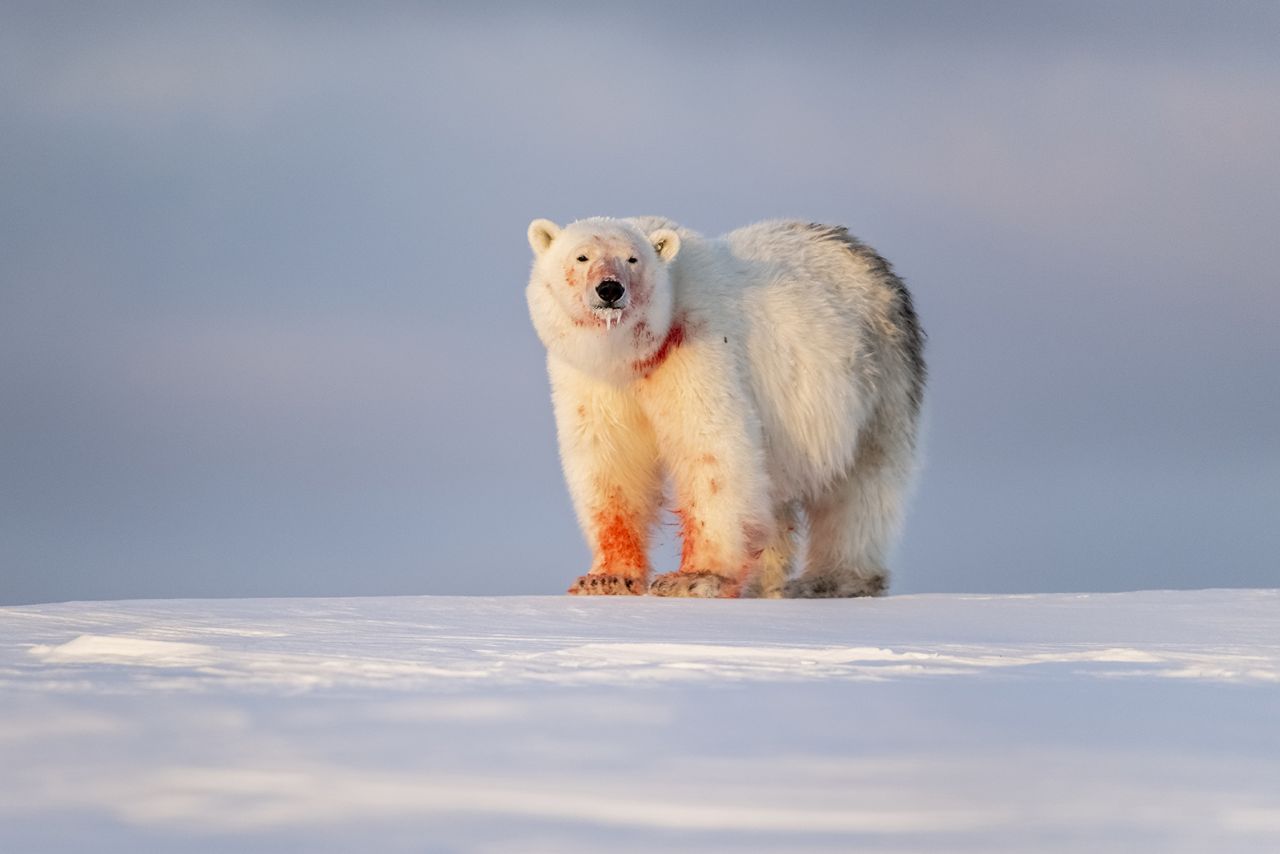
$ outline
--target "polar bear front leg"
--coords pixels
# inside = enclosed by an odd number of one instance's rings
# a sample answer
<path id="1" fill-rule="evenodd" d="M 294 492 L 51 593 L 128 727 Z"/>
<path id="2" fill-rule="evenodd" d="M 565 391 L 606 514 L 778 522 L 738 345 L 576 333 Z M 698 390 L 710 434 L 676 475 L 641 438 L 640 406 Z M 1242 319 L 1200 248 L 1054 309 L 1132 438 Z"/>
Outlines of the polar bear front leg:
<path id="1" fill-rule="evenodd" d="M 641 595 L 647 591 L 650 568 L 648 557 L 649 538 L 661 504 L 661 475 L 653 430 L 633 397 L 624 390 L 609 386 L 553 361 L 550 372 L 563 470 L 583 533 L 593 554 L 589 572 L 575 580 L 568 591 L 571 595 Z"/>
<path id="2" fill-rule="evenodd" d="M 679 519 L 682 546 L 679 570 L 656 577 L 649 590 L 655 595 L 684 597 L 733 598 L 753 594 L 752 580 L 760 575 L 762 558 L 775 536 L 773 526 L 751 495 L 756 474 L 747 467 L 734 471 L 733 453 L 721 447 L 716 451 L 705 450 L 691 454 L 690 471 L 676 477 L 676 513 Z"/>
<path id="3" fill-rule="evenodd" d="M 683 545 L 679 570 L 656 577 L 649 592 L 664 596 L 735 598 L 752 592 L 749 582 L 759 574 L 762 555 L 775 538 L 777 522 L 771 504 L 761 428 L 726 354 L 708 351 L 705 345 L 671 357 L 662 375 L 651 378 L 643 399 L 658 436 L 659 447 L 672 477 Z"/>

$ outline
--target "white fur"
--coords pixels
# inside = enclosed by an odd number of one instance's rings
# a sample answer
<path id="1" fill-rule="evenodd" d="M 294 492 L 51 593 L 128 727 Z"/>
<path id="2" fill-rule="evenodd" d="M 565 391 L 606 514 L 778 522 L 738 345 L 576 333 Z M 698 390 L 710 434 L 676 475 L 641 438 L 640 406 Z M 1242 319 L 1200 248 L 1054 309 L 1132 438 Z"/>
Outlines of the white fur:
<path id="1" fill-rule="evenodd" d="M 895 323 L 892 275 L 819 226 L 767 221 L 712 240 L 652 217 L 628 220 L 586 219 L 561 229 L 544 219 L 531 224 L 528 238 L 536 256 L 526 295 L 535 327 L 546 348 L 563 466 L 576 511 L 594 556 L 592 568 L 570 592 L 591 593 L 644 592 L 650 570 L 644 550 L 661 505 L 664 477 L 671 481 L 686 543 L 680 571 L 654 580 L 651 591 L 671 595 L 779 595 L 790 569 L 797 507 L 803 510 L 810 529 L 805 573 L 787 588 L 791 596 L 841 596 L 881 592 L 886 578 L 885 560 L 911 470 L 919 389 Z M 627 292 L 616 308 L 603 308 L 594 288 L 606 277 L 622 282 Z"/>

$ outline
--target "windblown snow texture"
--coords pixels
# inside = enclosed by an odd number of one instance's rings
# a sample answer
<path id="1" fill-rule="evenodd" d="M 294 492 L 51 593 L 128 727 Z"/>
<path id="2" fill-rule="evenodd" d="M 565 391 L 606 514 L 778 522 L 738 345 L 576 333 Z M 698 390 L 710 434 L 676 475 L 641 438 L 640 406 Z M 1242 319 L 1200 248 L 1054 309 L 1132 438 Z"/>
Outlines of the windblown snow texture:
<path id="1" fill-rule="evenodd" d="M 545 598 L 418 598 L 77 603 L 0 608 L 0 850 L 6 851 L 718 851 L 844 851 L 855 845 L 882 851 L 1280 851 L 1280 590 L 1035 596 L 910 596 L 848 601 L 696 601 Z"/>

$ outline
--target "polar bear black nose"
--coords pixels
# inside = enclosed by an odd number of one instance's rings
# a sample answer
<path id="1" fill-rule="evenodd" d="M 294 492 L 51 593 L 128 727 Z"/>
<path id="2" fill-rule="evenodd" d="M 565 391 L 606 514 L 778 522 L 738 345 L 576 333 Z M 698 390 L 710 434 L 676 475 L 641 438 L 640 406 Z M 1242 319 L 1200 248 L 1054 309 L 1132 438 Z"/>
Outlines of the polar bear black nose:
<path id="1" fill-rule="evenodd" d="M 611 304 L 621 298 L 624 293 L 624 288 L 622 284 L 615 280 L 604 280 L 597 286 L 596 291 L 599 297 L 604 301 Z"/>

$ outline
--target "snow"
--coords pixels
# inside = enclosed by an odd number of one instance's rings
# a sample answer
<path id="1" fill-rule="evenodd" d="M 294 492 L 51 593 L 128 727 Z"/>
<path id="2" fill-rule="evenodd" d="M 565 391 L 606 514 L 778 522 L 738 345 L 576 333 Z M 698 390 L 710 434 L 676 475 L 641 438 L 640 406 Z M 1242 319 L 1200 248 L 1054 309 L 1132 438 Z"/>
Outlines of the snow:
<path id="1" fill-rule="evenodd" d="M 711 601 L 646 598 L 464 597 L 97 602 L 0 608 L 0 851 L 817 851 L 1280 851 L 1280 590 L 1219 590 L 1034 596 L 919 595 L 844 601 Z"/>

